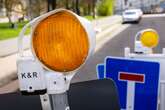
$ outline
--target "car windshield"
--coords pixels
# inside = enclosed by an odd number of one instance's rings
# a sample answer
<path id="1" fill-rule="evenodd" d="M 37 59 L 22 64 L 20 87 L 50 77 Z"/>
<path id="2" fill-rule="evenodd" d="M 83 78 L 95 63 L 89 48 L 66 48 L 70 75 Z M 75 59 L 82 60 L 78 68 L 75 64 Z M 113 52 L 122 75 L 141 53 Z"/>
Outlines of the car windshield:
<path id="1" fill-rule="evenodd" d="M 136 14 L 136 12 L 125 12 L 126 15 L 131 15 Z"/>

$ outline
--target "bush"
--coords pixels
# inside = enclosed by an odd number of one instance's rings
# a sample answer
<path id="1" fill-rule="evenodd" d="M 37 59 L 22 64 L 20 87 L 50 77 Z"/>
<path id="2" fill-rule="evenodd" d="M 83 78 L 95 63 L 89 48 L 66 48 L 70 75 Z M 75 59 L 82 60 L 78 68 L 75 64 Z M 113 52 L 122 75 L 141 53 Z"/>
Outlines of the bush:
<path id="1" fill-rule="evenodd" d="M 115 0 L 101 0 L 99 4 L 98 5 L 97 9 L 98 13 L 98 15 L 103 16 L 113 15 L 114 1 Z"/>

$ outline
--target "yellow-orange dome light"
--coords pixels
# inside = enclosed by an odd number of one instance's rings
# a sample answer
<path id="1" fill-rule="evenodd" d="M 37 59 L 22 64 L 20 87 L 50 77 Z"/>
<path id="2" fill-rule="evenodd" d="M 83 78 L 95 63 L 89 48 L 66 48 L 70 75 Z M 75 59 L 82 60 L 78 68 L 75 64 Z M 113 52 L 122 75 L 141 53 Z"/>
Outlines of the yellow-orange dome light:
<path id="1" fill-rule="evenodd" d="M 149 48 L 152 48 L 157 46 L 159 42 L 159 36 L 157 32 L 155 30 L 151 29 L 147 29 L 143 31 L 142 31 L 140 36 L 140 40 L 143 45 Z"/>
<path id="2" fill-rule="evenodd" d="M 78 69 L 86 60 L 89 56 L 93 49 L 92 49 L 95 42 L 95 34 L 91 27 L 89 26 L 90 24 L 88 21 L 81 18 L 72 12 L 67 10 L 61 9 L 62 10 L 58 10 L 48 13 L 48 15 L 40 20 L 34 27 L 34 29 L 32 33 L 32 49 L 34 54 L 37 58 L 46 68 L 54 71 L 66 73 Z"/>

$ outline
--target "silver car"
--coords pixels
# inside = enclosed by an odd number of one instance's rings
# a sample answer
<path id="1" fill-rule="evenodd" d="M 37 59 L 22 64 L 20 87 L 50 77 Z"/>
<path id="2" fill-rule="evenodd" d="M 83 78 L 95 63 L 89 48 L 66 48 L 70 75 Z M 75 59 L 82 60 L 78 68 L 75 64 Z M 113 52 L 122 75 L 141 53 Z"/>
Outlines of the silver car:
<path id="1" fill-rule="evenodd" d="M 141 10 L 139 9 L 131 9 L 124 11 L 122 15 L 123 21 L 123 23 L 130 22 L 137 22 L 137 24 L 140 20 L 143 14 Z"/>

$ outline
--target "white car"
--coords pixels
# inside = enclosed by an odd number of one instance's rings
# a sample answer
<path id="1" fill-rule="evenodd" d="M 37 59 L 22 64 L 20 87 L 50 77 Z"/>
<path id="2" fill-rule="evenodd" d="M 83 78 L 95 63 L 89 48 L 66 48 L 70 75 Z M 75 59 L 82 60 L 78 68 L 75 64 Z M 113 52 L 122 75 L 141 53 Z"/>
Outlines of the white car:
<path id="1" fill-rule="evenodd" d="M 137 24 L 140 20 L 143 14 L 143 12 L 139 9 L 131 9 L 124 11 L 122 15 L 123 21 L 123 23 L 128 22 L 137 22 Z"/>
<path id="2" fill-rule="evenodd" d="M 136 10 L 139 12 L 141 18 L 143 15 L 143 11 L 140 9 L 133 9 Z"/>

